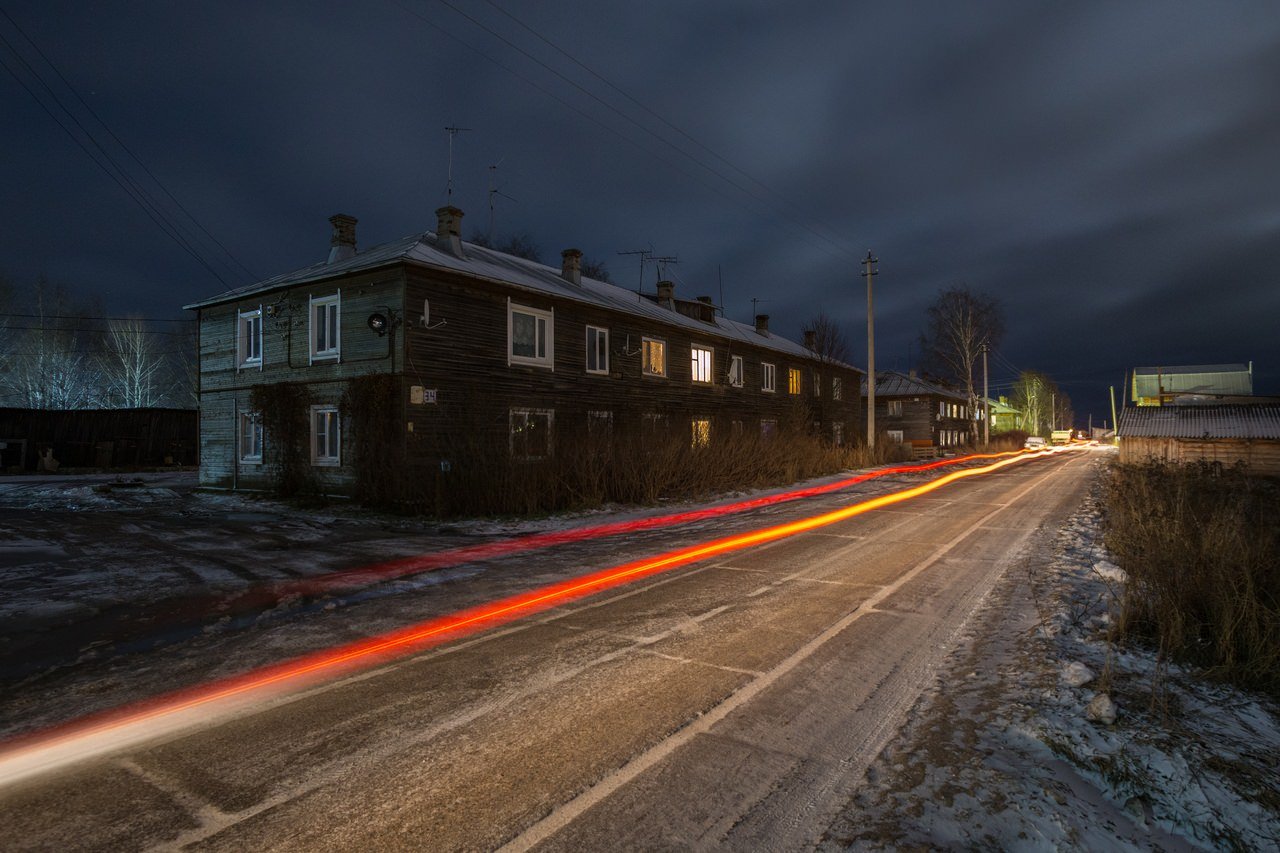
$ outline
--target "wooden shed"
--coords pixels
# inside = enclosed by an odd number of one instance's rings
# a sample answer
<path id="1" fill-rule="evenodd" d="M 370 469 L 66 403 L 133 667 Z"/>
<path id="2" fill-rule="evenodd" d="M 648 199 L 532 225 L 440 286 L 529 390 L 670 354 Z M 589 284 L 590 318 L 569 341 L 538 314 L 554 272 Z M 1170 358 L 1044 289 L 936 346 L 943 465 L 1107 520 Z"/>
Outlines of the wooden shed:
<path id="1" fill-rule="evenodd" d="M 1245 463 L 1252 473 L 1280 476 L 1280 401 L 1242 405 L 1183 405 L 1126 408 L 1120 416 L 1118 432 L 1120 461 L 1134 463 L 1157 460 L 1181 463 L 1200 461 L 1218 462 L 1227 465 Z"/>

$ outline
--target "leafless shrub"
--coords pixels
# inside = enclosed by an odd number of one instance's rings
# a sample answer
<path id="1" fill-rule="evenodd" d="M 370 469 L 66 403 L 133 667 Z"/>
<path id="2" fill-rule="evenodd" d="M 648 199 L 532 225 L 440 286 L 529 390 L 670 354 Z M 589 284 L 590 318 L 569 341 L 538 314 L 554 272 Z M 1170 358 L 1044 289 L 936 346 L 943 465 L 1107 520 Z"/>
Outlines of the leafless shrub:
<path id="1" fill-rule="evenodd" d="M 1205 667 L 1211 674 L 1233 683 L 1280 695 L 1280 526 L 1275 522 L 1280 508 L 1280 483 L 1248 474 L 1245 470 L 1205 464 L 1182 466 L 1155 464 L 1142 466 L 1118 465 L 1111 470 L 1106 491 L 1105 542 L 1128 575 L 1116 636 L 1144 638 L 1156 643 L 1162 659 L 1175 659 Z"/>

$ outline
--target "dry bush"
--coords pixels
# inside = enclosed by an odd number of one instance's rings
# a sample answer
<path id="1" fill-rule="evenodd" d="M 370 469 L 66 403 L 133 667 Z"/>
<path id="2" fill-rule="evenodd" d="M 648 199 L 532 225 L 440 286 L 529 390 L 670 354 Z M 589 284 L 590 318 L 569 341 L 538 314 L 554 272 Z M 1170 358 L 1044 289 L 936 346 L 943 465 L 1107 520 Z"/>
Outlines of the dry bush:
<path id="1" fill-rule="evenodd" d="M 1162 657 L 1205 667 L 1211 674 L 1233 683 L 1280 695 L 1280 523 L 1280 482 L 1250 475 L 1243 469 L 1203 463 L 1196 465 L 1114 465 L 1106 489 L 1105 542 L 1129 577 L 1116 630 L 1118 636 L 1148 639 L 1156 644 Z"/>

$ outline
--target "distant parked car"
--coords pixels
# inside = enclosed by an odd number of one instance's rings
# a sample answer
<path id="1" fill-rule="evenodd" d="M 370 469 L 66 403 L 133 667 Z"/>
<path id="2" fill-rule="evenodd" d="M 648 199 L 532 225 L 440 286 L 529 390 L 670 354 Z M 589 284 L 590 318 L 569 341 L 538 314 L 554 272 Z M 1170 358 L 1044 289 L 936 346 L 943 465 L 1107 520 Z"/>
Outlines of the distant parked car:
<path id="1" fill-rule="evenodd" d="M 1040 436 L 1031 436 L 1026 439 L 1024 446 L 1026 449 L 1033 450 L 1043 450 L 1047 445 L 1046 440 Z"/>

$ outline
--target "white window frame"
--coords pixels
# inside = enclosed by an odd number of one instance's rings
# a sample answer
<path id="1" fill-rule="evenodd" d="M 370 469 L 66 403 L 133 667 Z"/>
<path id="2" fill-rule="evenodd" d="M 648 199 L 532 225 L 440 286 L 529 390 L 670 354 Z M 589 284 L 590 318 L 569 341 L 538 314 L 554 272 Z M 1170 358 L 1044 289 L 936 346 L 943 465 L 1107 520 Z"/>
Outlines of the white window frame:
<path id="1" fill-rule="evenodd" d="M 650 376 L 666 378 L 668 374 L 666 352 L 666 340 L 644 336 L 642 340 L 642 372 L 644 376 Z M 650 348 L 655 345 L 660 348 L 662 359 L 661 372 L 650 371 Z"/>
<path id="2" fill-rule="evenodd" d="M 613 412 L 609 410 L 588 410 L 587 415 L 587 436 L 589 440 L 611 439 L 613 430 Z"/>
<path id="3" fill-rule="evenodd" d="M 310 430 L 311 464 L 318 467 L 336 467 L 341 465 L 341 444 L 342 432 L 339 411 L 336 405 L 323 404 L 311 406 Z M 325 452 L 321 453 L 317 445 L 320 437 L 319 420 L 320 416 L 324 416 L 325 438 Z"/>
<path id="4" fill-rule="evenodd" d="M 713 380 L 714 351 L 712 347 L 692 343 L 690 350 L 692 382 L 699 384 L 711 384 Z"/>
<path id="5" fill-rule="evenodd" d="M 832 398 L 834 401 L 838 401 L 842 400 L 842 379 L 838 376 L 832 376 Z"/>
<path id="6" fill-rule="evenodd" d="M 821 397 L 821 375 L 816 370 L 813 375 L 814 380 L 813 387 L 814 391 L 813 392 L 815 397 Z"/>
<path id="7" fill-rule="evenodd" d="M 310 358 L 311 363 L 322 361 L 341 361 L 341 290 L 336 293 L 322 297 L 310 296 L 308 314 L 308 334 Z M 318 310 L 325 310 L 327 338 L 322 348 L 318 339 L 319 330 L 316 319 Z"/>
<path id="8" fill-rule="evenodd" d="M 838 447 L 843 446 L 844 442 L 843 422 L 836 421 L 832 423 L 832 436 L 833 444 Z"/>
<path id="9" fill-rule="evenodd" d="M 733 387 L 742 387 L 744 383 L 744 361 L 742 356 L 731 356 L 730 365 L 728 375 L 728 384 Z"/>
<path id="10" fill-rule="evenodd" d="M 514 303 L 508 297 L 507 304 L 508 337 L 507 346 L 507 357 L 508 365 L 534 366 L 554 370 L 554 309 L 545 310 Z M 517 312 L 534 318 L 535 328 L 534 356 L 517 355 L 514 351 L 514 320 Z M 544 355 L 538 356 L 539 344 Z M 539 329 L 543 334 L 539 341 Z"/>
<path id="11" fill-rule="evenodd" d="M 237 426 L 238 458 L 241 463 L 261 464 L 263 457 L 263 430 L 260 413 L 252 411 L 242 411 L 238 413 Z"/>
<path id="12" fill-rule="evenodd" d="M 237 312 L 237 369 L 242 369 L 255 367 L 259 370 L 263 369 L 264 358 L 263 313 L 262 306 L 260 305 L 255 309 Z M 252 333 L 247 333 L 246 325 L 255 321 L 257 325 L 256 342 Z M 257 355 L 252 355 L 252 346 L 255 342 L 257 346 Z"/>
<path id="13" fill-rule="evenodd" d="M 609 371 L 609 328 L 587 325 L 585 334 L 586 338 L 585 368 L 587 373 L 598 375 L 607 375 Z M 596 362 L 596 367 L 592 367 L 593 356 Z"/>
<path id="14" fill-rule="evenodd" d="M 549 458 L 553 455 L 554 437 L 554 425 L 555 409 L 520 407 L 514 407 L 509 410 L 509 451 L 512 459 L 526 462 L 539 461 Z M 525 454 L 517 456 L 515 444 L 517 417 L 521 418 L 527 423 L 530 416 L 545 416 L 547 432 L 545 455 L 534 456 Z"/>
<path id="15" fill-rule="evenodd" d="M 904 434 L 903 430 L 887 430 L 886 433 L 889 441 L 899 444 L 904 444 Z"/>
<path id="16" fill-rule="evenodd" d="M 778 424 L 778 420 L 773 418 L 762 418 L 760 421 L 760 435 L 762 441 L 771 441 L 777 437 Z"/>
<path id="17" fill-rule="evenodd" d="M 762 362 L 762 378 L 761 391 L 768 393 L 776 393 L 776 365 L 772 363 Z"/>
<path id="18" fill-rule="evenodd" d="M 892 417 L 901 417 L 903 413 L 903 402 L 900 400 L 890 400 L 886 402 L 887 416 Z"/>

